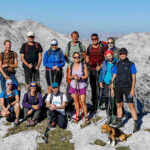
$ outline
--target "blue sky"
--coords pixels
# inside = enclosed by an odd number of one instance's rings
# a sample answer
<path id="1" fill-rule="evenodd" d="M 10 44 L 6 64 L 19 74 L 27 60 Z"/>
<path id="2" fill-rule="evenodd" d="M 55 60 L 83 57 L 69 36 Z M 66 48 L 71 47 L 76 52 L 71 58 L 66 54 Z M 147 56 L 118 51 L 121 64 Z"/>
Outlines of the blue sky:
<path id="1" fill-rule="evenodd" d="M 49 0 L 0 0 L 0 16 L 7 19 L 18 20 L 31 19 L 40 22 L 53 29 L 60 32 L 70 34 L 70 32 L 74 30 L 78 30 L 82 37 L 88 36 L 94 32 L 100 33 L 101 32 L 115 33 L 117 32 L 121 33 L 138 32 L 150 32 L 150 0 L 125 0 L 127 1 L 119 0 L 73 0 L 75 1 L 69 0 L 53 0 L 55 1 Z"/>

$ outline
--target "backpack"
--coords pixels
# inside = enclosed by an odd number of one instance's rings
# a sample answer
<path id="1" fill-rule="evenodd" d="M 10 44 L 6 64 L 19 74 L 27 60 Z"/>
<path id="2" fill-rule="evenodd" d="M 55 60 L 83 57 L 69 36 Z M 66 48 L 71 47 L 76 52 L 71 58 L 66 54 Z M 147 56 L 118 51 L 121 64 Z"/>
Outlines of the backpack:
<path id="1" fill-rule="evenodd" d="M 100 50 L 99 48 L 100 53 L 103 53 L 104 51 L 103 45 L 104 46 L 108 48 L 107 43 L 103 41 L 101 41 L 99 42 L 100 46 L 99 45 Z M 91 49 L 93 44 L 90 44 L 89 47 L 89 55 L 90 57 Z"/>
<path id="2" fill-rule="evenodd" d="M 63 94 L 64 93 L 60 92 L 60 96 L 59 94 L 61 101 L 61 105 L 63 102 Z M 52 103 L 53 97 L 54 96 L 52 92 L 50 98 L 50 105 Z"/>
<path id="3" fill-rule="evenodd" d="M 15 58 L 14 53 L 14 51 L 10 51 L 10 54 L 11 58 L 15 59 L 13 58 Z M 4 57 L 4 52 L 0 53 L 2 54 L 2 65 L 5 58 Z M 9 59 L 9 58 L 8 57 L 8 59 Z"/>
<path id="4" fill-rule="evenodd" d="M 25 54 L 27 54 L 29 45 L 27 41 L 25 44 Z M 38 52 L 39 46 L 38 48 L 38 43 L 36 42 L 34 42 L 34 44 Z"/>
<path id="5" fill-rule="evenodd" d="M 82 42 L 78 41 L 79 46 L 81 54 L 82 62 L 83 60 L 83 53 Z M 68 56 L 70 56 L 70 51 L 72 42 L 71 40 L 68 44 Z M 69 60 L 66 61 L 69 62 Z"/>
<path id="6" fill-rule="evenodd" d="M 60 62 L 62 62 L 62 52 L 60 48 L 59 47 L 59 52 L 58 50 L 60 58 Z M 48 57 L 49 57 L 52 51 L 51 47 L 48 51 Z"/>

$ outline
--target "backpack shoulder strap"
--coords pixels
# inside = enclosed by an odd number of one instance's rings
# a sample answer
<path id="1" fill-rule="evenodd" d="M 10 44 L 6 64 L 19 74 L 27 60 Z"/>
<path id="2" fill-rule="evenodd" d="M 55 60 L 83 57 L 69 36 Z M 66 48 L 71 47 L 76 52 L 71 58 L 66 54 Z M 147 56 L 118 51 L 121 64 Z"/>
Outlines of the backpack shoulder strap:
<path id="1" fill-rule="evenodd" d="M 39 47 L 38 49 L 38 43 L 36 42 L 34 42 L 35 46 L 38 51 Z"/>
<path id="2" fill-rule="evenodd" d="M 90 56 L 92 45 L 91 43 L 88 48 L 89 50 L 89 56 Z"/>
<path id="3" fill-rule="evenodd" d="M 62 51 L 59 47 L 59 50 L 60 62 L 62 62 Z"/>
<path id="4" fill-rule="evenodd" d="M 61 105 L 63 102 L 63 93 L 61 91 L 60 93 Z"/>
<path id="5" fill-rule="evenodd" d="M 48 51 L 48 58 L 50 56 L 52 49 L 51 51 L 51 47 Z"/>
<path id="6" fill-rule="evenodd" d="M 79 46 L 81 54 L 83 51 L 82 42 L 78 41 Z"/>
<path id="7" fill-rule="evenodd" d="M 73 62 L 70 66 L 70 76 L 72 76 L 73 67 L 74 63 Z"/>
<path id="8" fill-rule="evenodd" d="M 28 42 L 26 42 L 25 45 L 25 54 L 27 54 L 29 45 L 28 46 Z"/>
<path id="9" fill-rule="evenodd" d="M 51 93 L 50 98 L 50 105 L 52 103 L 53 97 L 53 93 Z"/>
<path id="10" fill-rule="evenodd" d="M 2 63 L 3 65 L 4 57 L 4 52 L 0 53 L 2 54 Z"/>
<path id="11" fill-rule="evenodd" d="M 70 56 L 70 52 L 71 46 L 72 41 L 69 41 L 68 46 L 68 56 Z"/>
<path id="12" fill-rule="evenodd" d="M 85 63 L 81 62 L 81 66 L 83 74 L 83 77 L 85 75 L 84 72 L 84 67 Z"/>

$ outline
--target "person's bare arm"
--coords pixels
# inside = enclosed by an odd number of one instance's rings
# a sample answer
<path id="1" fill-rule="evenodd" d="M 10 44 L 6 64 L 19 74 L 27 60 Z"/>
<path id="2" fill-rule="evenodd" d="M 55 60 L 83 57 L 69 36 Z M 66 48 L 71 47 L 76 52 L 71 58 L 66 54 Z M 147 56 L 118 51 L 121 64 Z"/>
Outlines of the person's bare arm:
<path id="1" fill-rule="evenodd" d="M 89 56 L 86 55 L 86 63 L 90 64 L 89 63 Z"/>
<path id="2" fill-rule="evenodd" d="M 88 78 L 88 70 L 87 65 L 84 64 L 84 76 L 81 78 L 84 80 Z"/>
<path id="3" fill-rule="evenodd" d="M 136 74 L 133 74 L 132 77 L 132 85 L 130 94 L 132 98 L 134 96 L 134 92 L 136 80 Z"/>
<path id="4" fill-rule="evenodd" d="M 10 64 L 9 67 L 14 68 L 18 68 L 18 59 L 16 57 L 14 60 L 14 64 Z"/>
<path id="5" fill-rule="evenodd" d="M 46 103 L 46 108 L 50 108 L 51 106 L 50 102 L 48 100 Z"/>
<path id="6" fill-rule="evenodd" d="M 15 101 L 11 103 L 11 105 L 15 105 L 17 102 L 18 104 L 20 100 L 19 95 L 16 95 L 15 97 Z"/>
<path id="7" fill-rule="evenodd" d="M 40 66 L 42 61 L 42 53 L 39 53 L 38 56 L 38 66 Z"/>
<path id="8" fill-rule="evenodd" d="M 56 109 L 65 109 L 67 102 L 63 102 L 61 106 L 56 106 Z"/>
<path id="9" fill-rule="evenodd" d="M 21 60 L 28 68 L 28 64 L 24 58 L 24 54 L 21 54 Z"/>
<path id="10" fill-rule="evenodd" d="M 0 71 L 2 75 L 3 75 L 6 80 L 9 79 L 9 75 L 8 77 L 3 70 L 2 65 L 2 61 L 0 61 Z"/>

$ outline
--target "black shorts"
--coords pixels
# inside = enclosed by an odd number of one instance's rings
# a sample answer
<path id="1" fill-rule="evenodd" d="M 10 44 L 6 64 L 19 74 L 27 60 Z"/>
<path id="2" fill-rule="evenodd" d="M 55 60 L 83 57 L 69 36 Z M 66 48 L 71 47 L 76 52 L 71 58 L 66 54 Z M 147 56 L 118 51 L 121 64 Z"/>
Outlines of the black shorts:
<path id="1" fill-rule="evenodd" d="M 131 88 L 121 88 L 117 87 L 116 86 L 115 91 L 116 102 L 119 103 L 123 102 L 123 95 L 125 95 L 126 103 L 133 103 L 133 97 L 130 96 Z"/>
<path id="2" fill-rule="evenodd" d="M 103 98 L 107 98 L 111 96 L 110 94 L 111 94 L 109 86 L 111 85 L 103 83 L 102 96 Z"/>
<path id="3" fill-rule="evenodd" d="M 25 80 L 26 83 L 28 84 L 33 81 L 39 81 L 40 80 L 39 71 L 39 70 L 34 69 L 24 68 Z"/>
<path id="4" fill-rule="evenodd" d="M 62 73 L 62 69 L 59 70 L 61 71 L 56 71 L 46 70 L 46 74 L 45 74 L 48 87 L 49 86 L 51 86 L 53 82 L 57 82 L 59 85 L 60 86 L 62 79 L 62 75 L 63 77 Z"/>

